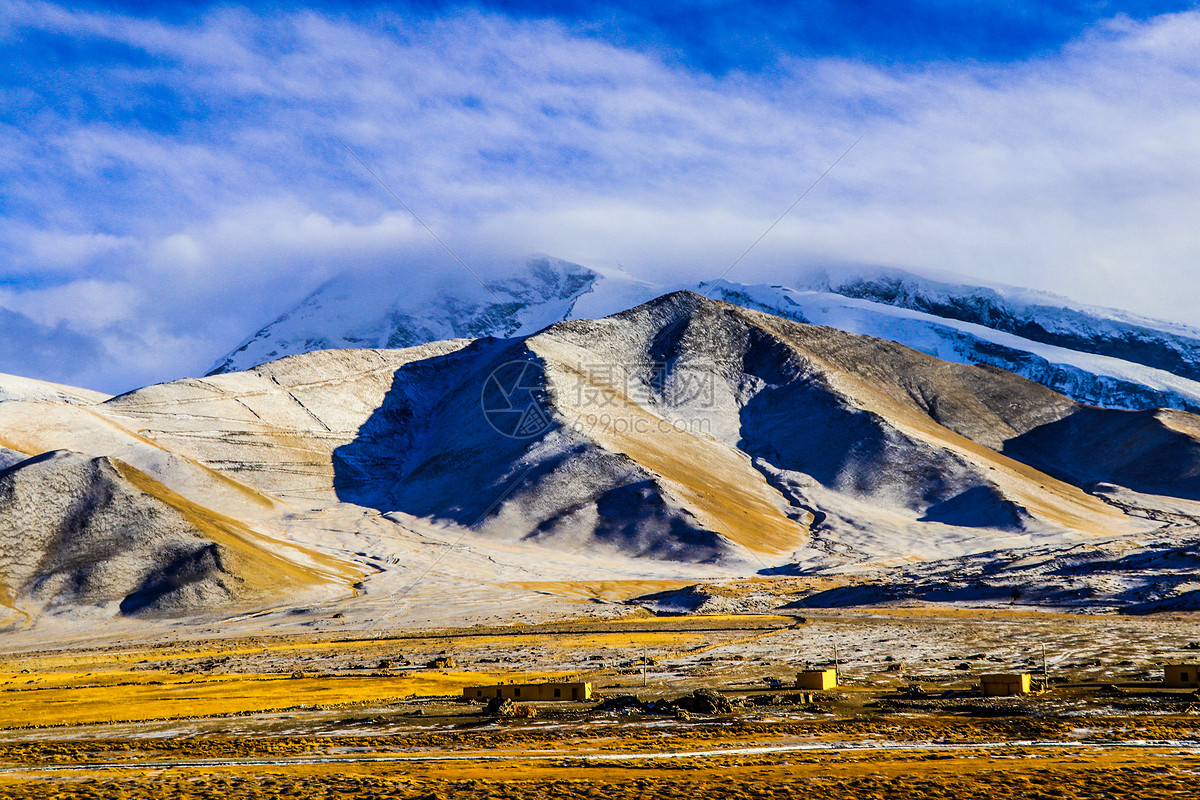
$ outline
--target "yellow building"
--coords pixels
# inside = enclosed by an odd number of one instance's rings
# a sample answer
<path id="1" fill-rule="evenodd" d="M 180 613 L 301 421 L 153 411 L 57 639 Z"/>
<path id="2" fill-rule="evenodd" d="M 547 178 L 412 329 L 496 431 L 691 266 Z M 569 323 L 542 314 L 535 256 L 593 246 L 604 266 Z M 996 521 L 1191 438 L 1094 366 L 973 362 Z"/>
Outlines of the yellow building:
<path id="1" fill-rule="evenodd" d="M 463 691 L 463 698 L 483 700 L 495 697 L 521 702 L 542 701 L 559 701 L 586 700 L 591 698 L 592 686 L 590 682 L 546 682 L 531 684 L 503 684 L 488 686 L 465 687 Z"/>
<path id="2" fill-rule="evenodd" d="M 1200 664 L 1169 664 L 1164 666 L 1164 686 L 1171 687 L 1188 688 L 1200 686 Z"/>
<path id="3" fill-rule="evenodd" d="M 1031 676 L 1027 673 L 1014 673 L 1010 674 L 989 674 L 981 676 L 980 683 L 983 696 L 1010 696 L 1027 694 L 1031 692 Z"/>
<path id="4" fill-rule="evenodd" d="M 822 670 L 807 670 L 798 672 L 795 685 L 797 688 L 817 690 L 826 690 L 838 687 L 837 671 L 834 667 Z"/>

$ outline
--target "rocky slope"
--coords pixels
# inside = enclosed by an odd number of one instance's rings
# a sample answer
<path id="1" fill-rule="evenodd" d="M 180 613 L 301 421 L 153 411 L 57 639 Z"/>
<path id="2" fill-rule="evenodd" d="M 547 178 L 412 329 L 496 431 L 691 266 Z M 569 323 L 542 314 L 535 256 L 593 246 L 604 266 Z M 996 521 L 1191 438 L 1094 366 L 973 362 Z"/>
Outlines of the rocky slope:
<path id="1" fill-rule="evenodd" d="M 289 550 L 252 532 L 244 524 L 191 503 L 128 464 L 106 457 L 92 458 L 67 451 L 53 451 L 17 462 L 0 473 L 0 602 L 25 614 L 54 613 L 113 615 L 177 615 L 259 605 L 281 595 L 301 595 L 334 577 L 288 558 Z"/>
<path id="2" fill-rule="evenodd" d="M 1041 606 L 1097 612 L 1116 611 L 1127 614 L 1200 611 L 1200 532 L 1195 529 L 1139 539 L 1116 539 L 1065 546 L 1054 545 L 1002 550 L 928 562 L 869 577 L 867 581 L 810 594 L 791 603 L 791 608 L 887 605 L 917 601 L 944 604 L 960 603 L 990 607 Z M 647 605 L 662 601 L 649 596 Z"/>

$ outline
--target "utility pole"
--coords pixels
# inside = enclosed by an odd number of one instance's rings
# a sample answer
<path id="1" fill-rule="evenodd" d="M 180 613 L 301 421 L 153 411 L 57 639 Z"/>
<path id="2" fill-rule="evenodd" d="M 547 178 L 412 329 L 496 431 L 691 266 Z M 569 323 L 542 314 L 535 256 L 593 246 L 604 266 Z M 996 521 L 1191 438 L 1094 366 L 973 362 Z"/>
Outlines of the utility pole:
<path id="1" fill-rule="evenodd" d="M 643 672 L 643 687 L 647 687 L 647 657 L 646 650 L 647 649 L 643 648 L 643 656 L 642 660 Z"/>
<path id="2" fill-rule="evenodd" d="M 835 642 L 834 647 L 835 676 L 836 683 L 840 686 L 841 683 L 840 678 L 840 664 L 837 645 Z"/>
<path id="3" fill-rule="evenodd" d="M 1041 644 L 1041 649 L 1043 673 L 1043 691 L 1048 691 L 1048 670 L 1046 658 L 1045 645 Z"/>

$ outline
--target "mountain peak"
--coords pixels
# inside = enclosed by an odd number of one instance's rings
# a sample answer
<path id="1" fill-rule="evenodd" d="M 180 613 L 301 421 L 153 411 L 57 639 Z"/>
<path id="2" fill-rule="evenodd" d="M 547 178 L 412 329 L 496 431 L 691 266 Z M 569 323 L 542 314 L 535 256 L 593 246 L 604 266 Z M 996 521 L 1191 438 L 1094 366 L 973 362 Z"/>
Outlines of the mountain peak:
<path id="1" fill-rule="evenodd" d="M 620 316 L 624 314 L 633 314 L 643 310 L 661 313 L 684 315 L 691 315 L 704 306 L 714 307 L 728 304 L 715 300 L 690 289 L 678 289 L 660 295 L 624 312 L 620 312 L 615 316 Z"/>

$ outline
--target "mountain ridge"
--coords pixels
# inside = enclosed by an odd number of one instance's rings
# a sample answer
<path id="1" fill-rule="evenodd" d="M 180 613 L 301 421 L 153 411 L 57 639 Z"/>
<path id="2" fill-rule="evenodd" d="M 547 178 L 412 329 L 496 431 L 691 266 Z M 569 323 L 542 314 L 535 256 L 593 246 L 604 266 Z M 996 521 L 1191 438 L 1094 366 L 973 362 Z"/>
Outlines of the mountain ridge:
<path id="1" fill-rule="evenodd" d="M 376 287 L 389 282 L 382 276 L 344 276 L 316 290 L 300 304 L 250 337 L 216 364 L 210 374 L 243 369 L 285 355 L 329 347 L 365 347 L 406 346 L 442 338 L 527 335 L 563 319 L 607 316 L 675 289 L 690 289 L 711 297 L 790 318 L 893 340 L 946 360 L 996 366 L 1020 374 L 1082 402 L 1113 408 L 1141 409 L 1166 407 L 1200 412 L 1200 332 L 1179 324 L 1158 322 L 1117 311 L 1081 306 L 1051 295 L 1012 288 L 972 286 L 932 280 L 897 270 L 862 270 L 837 279 L 819 271 L 799 274 L 791 286 L 738 284 L 725 281 L 675 285 L 653 285 L 620 271 L 599 270 L 539 255 L 508 269 L 509 277 L 488 282 L 486 288 L 469 281 L 435 281 L 427 286 L 409 286 L 394 297 Z"/>
<path id="2" fill-rule="evenodd" d="M 24 497 L 43 497 L 49 528 L 62 527 L 54 479 L 33 469 L 48 451 L 74 450 L 76 464 L 127 463 L 128 471 L 76 468 L 83 498 L 108 491 L 187 511 L 193 521 L 214 513 L 316 577 L 311 593 L 345 616 L 390 614 L 418 584 L 470 586 L 464 598 L 531 585 L 648 576 L 708 580 L 715 576 L 822 576 L 850 585 L 895 571 L 906 590 L 878 595 L 881 603 L 928 596 L 921 582 L 950 586 L 962 574 L 997 574 L 987 563 L 1020 563 L 1020 553 L 1077 553 L 1071 548 L 1185 548 L 1200 516 L 1200 417 L 1178 410 L 1132 411 L 1091 407 L 999 367 L 947 361 L 894 341 L 809 323 L 679 289 L 604 318 L 559 320 L 523 336 L 447 340 L 404 348 L 319 350 L 285 357 L 244 371 L 157 384 L 107 399 L 28 382 L 0 397 L 0 461 L 24 480 Z M 1137 563 L 1143 589 L 1121 595 L 1122 559 L 1101 559 L 1087 584 L 1097 604 L 1174 603 L 1190 584 L 1175 576 L 1153 590 L 1150 551 Z M 199 557 L 170 574 L 222 577 L 231 561 Z M 140 584 L 115 590 L 92 613 L 137 616 L 120 608 Z M 206 614 L 241 601 L 218 592 L 196 594 Z M 297 592 L 266 588 L 253 602 L 284 603 Z M 114 569 L 123 552 L 104 546 L 97 569 Z M 5 591 L 30 609 L 25 579 Z M 849 590 L 813 602 L 869 601 Z M 1067 595 L 1023 588 L 1031 602 Z M 199 613 L 186 602 L 169 602 L 181 614 Z M 87 599 L 55 594 L 65 607 Z M 10 513 L 11 540 L 23 523 Z"/>

